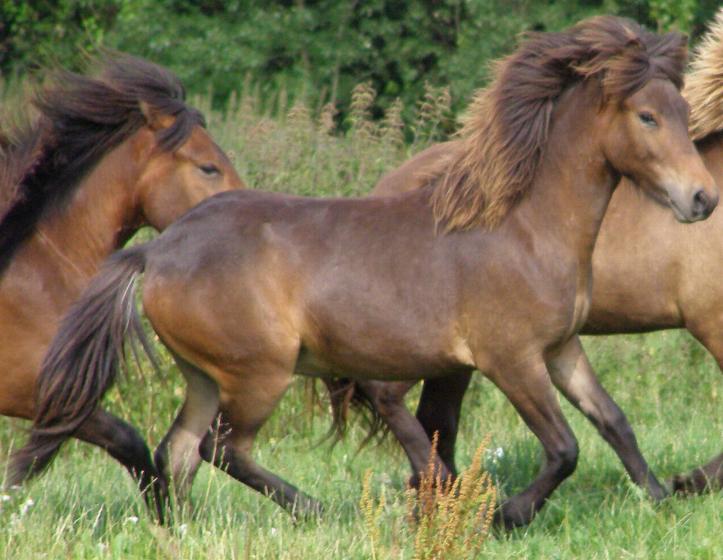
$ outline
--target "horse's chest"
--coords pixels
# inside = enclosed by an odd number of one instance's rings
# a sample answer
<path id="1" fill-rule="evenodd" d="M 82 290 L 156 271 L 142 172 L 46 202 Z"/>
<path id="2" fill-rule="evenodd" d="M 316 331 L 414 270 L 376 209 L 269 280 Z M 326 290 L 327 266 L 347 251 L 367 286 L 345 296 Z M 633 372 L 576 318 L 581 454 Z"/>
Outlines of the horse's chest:
<path id="1" fill-rule="evenodd" d="M 590 266 L 579 270 L 576 276 L 576 282 L 570 323 L 568 332 L 566 334 L 568 338 L 581 330 L 587 319 L 590 310 L 592 289 L 592 276 Z"/>

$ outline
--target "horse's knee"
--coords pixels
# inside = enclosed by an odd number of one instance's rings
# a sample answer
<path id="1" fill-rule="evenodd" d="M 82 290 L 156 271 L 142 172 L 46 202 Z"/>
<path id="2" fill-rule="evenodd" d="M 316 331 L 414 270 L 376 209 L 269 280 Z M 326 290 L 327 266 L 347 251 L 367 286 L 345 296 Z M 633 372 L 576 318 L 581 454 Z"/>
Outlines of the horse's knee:
<path id="1" fill-rule="evenodd" d="M 565 478 L 571 475 L 575 470 L 577 465 L 579 454 L 579 447 L 576 440 L 572 438 L 553 452 L 548 455 L 548 460 L 555 468 L 561 477 Z"/>
<path id="2" fill-rule="evenodd" d="M 382 387 L 374 391 L 372 398 L 374 405 L 382 416 L 389 416 L 399 409 L 399 407 L 404 407 L 403 397 L 399 396 L 396 391 L 391 390 L 386 387 Z"/>

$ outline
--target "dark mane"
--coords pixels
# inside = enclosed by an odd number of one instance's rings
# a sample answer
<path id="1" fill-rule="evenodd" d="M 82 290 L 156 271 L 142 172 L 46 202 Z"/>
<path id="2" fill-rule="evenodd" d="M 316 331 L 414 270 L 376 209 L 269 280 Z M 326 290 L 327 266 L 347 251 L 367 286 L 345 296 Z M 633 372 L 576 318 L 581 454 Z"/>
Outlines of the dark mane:
<path id="1" fill-rule="evenodd" d="M 4 131 L 0 145 L 0 271 L 4 270 L 17 248 L 35 229 L 42 216 L 61 207 L 100 159 L 146 124 L 142 104 L 161 114 L 176 117 L 172 125 L 157 132 L 158 147 L 171 152 L 185 142 L 195 125 L 204 123 L 202 115 L 185 104 L 185 91 L 179 80 L 168 70 L 144 60 L 127 55 L 112 53 L 95 62 L 102 68 L 98 76 L 87 76 L 65 71 L 55 71 L 48 83 L 33 96 L 32 102 L 39 114 L 32 125 L 15 132 Z"/>
<path id="2" fill-rule="evenodd" d="M 566 88 L 582 80 L 600 79 L 601 102 L 618 101 L 630 96 L 654 77 L 670 78 L 680 89 L 686 58 L 686 37 L 677 33 L 659 35 L 648 32 L 631 20 L 609 16 L 589 18 L 561 33 L 530 33 L 516 52 L 496 63 L 494 82 L 475 96 L 460 134 L 461 148 L 436 170 L 437 184 L 432 197 L 435 219 L 444 231 L 480 226 L 494 228 L 530 188 L 545 150 L 551 116 L 556 100 Z"/>

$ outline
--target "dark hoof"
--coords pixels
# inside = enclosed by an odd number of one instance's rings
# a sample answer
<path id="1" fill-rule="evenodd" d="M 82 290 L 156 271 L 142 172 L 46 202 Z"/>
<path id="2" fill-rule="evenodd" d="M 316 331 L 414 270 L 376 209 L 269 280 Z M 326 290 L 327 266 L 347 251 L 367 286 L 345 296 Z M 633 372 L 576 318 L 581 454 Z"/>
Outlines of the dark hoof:
<path id="1" fill-rule="evenodd" d="M 515 500 L 511 499 L 501 504 L 495 512 L 494 519 L 495 525 L 503 528 L 509 530 L 527 525 L 532 521 L 534 514 L 529 503 L 520 505 Z"/>
<path id="2" fill-rule="evenodd" d="M 651 499 L 656 503 L 668 498 L 670 494 L 668 490 L 656 480 L 654 483 L 649 485 L 648 490 Z"/>
<path id="3" fill-rule="evenodd" d="M 684 496 L 695 495 L 709 492 L 713 489 L 703 470 L 697 469 L 687 474 L 679 474 L 674 476 L 668 481 L 668 485 L 674 494 Z"/>
<path id="4" fill-rule="evenodd" d="M 149 509 L 155 513 L 156 520 L 161 527 L 168 521 L 166 513 L 170 511 L 170 497 L 168 484 L 165 478 L 160 477 L 154 479 L 150 486 L 144 492 Z"/>

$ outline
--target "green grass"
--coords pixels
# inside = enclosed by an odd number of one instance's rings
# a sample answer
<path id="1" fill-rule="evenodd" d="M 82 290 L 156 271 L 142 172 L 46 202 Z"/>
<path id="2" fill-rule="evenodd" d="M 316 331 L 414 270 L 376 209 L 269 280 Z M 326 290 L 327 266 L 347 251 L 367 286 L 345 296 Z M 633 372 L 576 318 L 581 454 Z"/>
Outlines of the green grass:
<path id="1" fill-rule="evenodd" d="M 259 462 L 324 502 L 327 511 L 323 518 L 295 525 L 279 507 L 208 466 L 202 466 L 193 488 L 190 508 L 179 512 L 173 528 L 160 528 L 152 523 L 127 474 L 104 453 L 80 442 L 67 445 L 44 476 L 0 500 L 0 557 L 16 559 L 94 558 L 372 558 L 372 549 L 359 507 L 365 470 L 373 470 L 373 493 L 387 497 L 381 519 L 377 558 L 412 558 L 413 527 L 407 524 L 404 490 L 410 467 L 393 439 L 358 450 L 365 434 L 360 425 L 352 429 L 347 439 L 333 447 L 323 439 L 330 424 L 324 403 L 314 406 L 302 378 L 297 381 L 259 436 L 254 453 Z M 493 535 L 482 547 L 485 558 L 717 558 L 723 548 L 720 494 L 684 499 L 672 498 L 654 506 L 630 483 L 617 457 L 579 413 L 563 402 L 564 410 L 579 440 L 581 452 L 577 471 L 562 485 L 529 528 Z M 627 414 L 646 458 L 661 479 L 701 464 L 719 452 L 723 421 L 720 412 L 720 372 L 711 357 L 686 333 L 673 331 L 647 335 L 589 338 L 584 342 L 602 382 Z M 329 136 L 313 116 L 299 108 L 287 119 L 248 117 L 248 99 L 226 118 L 212 114 L 209 126 L 251 185 L 306 194 L 345 195 L 365 193 L 385 170 L 391 168 L 409 154 L 389 133 L 354 130 L 347 137 Z M 459 466 L 467 466 L 479 442 L 489 433 L 492 439 L 485 465 L 505 495 L 522 489 L 535 475 L 541 462 L 540 446 L 505 399 L 491 384 L 478 375 L 466 397 L 457 456 Z M 169 357 L 163 353 L 161 374 L 134 372 L 107 396 L 110 408 L 139 427 L 151 446 L 157 445 L 182 401 L 184 386 Z M 22 442 L 24 422 L 0 419 L 0 460 Z"/>

